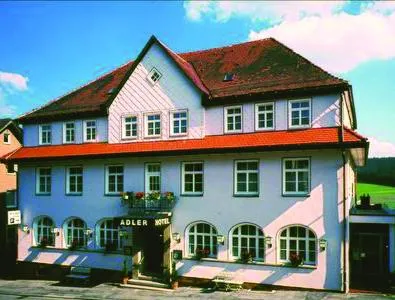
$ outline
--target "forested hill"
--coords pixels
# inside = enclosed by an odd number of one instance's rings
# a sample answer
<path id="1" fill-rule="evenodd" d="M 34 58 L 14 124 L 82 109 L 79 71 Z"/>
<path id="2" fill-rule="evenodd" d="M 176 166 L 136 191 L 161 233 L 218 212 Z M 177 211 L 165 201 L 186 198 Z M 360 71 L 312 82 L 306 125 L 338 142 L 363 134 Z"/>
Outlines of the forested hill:
<path id="1" fill-rule="evenodd" d="M 389 158 L 369 158 L 365 167 L 361 168 L 358 168 L 358 182 L 369 183 L 381 185 L 391 186 L 395 186 L 395 157 L 391 157 Z"/>

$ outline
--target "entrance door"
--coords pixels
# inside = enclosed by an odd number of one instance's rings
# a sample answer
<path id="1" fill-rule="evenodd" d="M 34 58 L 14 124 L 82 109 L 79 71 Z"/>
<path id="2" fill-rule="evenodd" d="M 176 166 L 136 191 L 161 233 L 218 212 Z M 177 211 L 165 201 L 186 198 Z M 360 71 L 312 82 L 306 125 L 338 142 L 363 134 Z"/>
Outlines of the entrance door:
<path id="1" fill-rule="evenodd" d="M 144 272 L 148 274 L 155 274 L 162 275 L 163 269 L 162 270 L 164 249 L 163 236 L 163 230 L 160 228 L 150 227 L 152 228 L 146 228 L 142 229 L 142 233 L 141 237 L 142 247 L 144 258 Z"/>

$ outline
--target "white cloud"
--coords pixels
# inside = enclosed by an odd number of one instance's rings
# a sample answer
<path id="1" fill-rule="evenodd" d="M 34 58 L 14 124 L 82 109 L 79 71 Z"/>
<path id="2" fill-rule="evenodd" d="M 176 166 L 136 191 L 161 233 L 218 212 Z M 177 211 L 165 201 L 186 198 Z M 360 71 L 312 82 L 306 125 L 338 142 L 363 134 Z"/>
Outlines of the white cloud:
<path id="1" fill-rule="evenodd" d="M 372 137 L 368 139 L 370 143 L 369 153 L 369 157 L 395 157 L 395 144 L 388 142 L 386 142 L 380 141 Z"/>
<path id="2" fill-rule="evenodd" d="M 12 116 L 15 112 L 16 111 L 16 107 L 14 105 L 10 105 L 5 102 L 5 93 L 1 87 L 0 88 L 0 118 L 4 117 L 8 117 Z"/>
<path id="3" fill-rule="evenodd" d="M 16 73 L 14 73 L 4 72 L 0 71 L 0 84 L 4 86 L 8 86 L 9 87 L 17 90 L 24 91 L 28 89 L 27 82 L 28 84 L 28 78 Z"/>

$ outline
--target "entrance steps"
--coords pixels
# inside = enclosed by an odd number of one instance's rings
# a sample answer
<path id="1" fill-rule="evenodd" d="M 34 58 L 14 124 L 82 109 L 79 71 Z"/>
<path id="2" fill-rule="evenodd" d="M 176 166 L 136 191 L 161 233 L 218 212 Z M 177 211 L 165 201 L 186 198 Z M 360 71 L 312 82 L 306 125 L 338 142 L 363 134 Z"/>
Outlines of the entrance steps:
<path id="1" fill-rule="evenodd" d="M 141 277 L 143 278 L 135 279 L 129 279 L 127 284 L 123 285 L 123 284 L 120 286 L 124 287 L 131 288 L 148 290 L 159 291 L 173 291 L 173 290 L 169 288 L 169 285 L 162 282 L 161 283 L 159 279 L 156 279 L 156 278 L 152 280 L 151 278 L 144 276 Z"/>

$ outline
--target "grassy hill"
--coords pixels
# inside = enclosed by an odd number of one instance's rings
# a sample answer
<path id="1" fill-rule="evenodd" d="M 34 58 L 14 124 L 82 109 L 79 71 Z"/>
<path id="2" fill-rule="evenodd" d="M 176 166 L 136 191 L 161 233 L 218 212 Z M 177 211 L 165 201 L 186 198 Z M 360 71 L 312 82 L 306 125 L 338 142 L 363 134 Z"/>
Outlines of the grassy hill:
<path id="1" fill-rule="evenodd" d="M 365 167 L 359 168 L 357 169 L 358 175 L 358 182 L 368 183 L 373 184 L 388 186 L 395 186 L 395 157 L 390 157 L 386 158 L 369 158 Z"/>
<path id="2" fill-rule="evenodd" d="M 374 203 L 380 203 L 392 209 L 395 209 L 395 187 L 380 185 L 364 183 L 358 183 L 357 188 L 357 198 L 358 200 L 360 196 L 364 194 L 369 194 L 371 197 L 371 202 Z"/>

